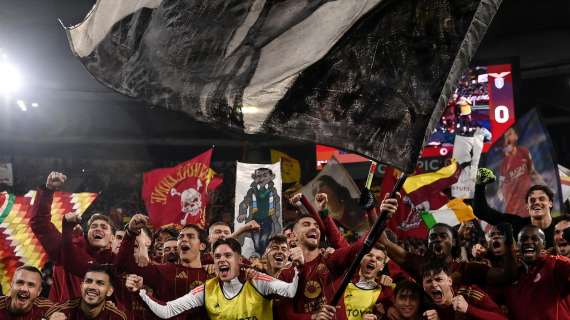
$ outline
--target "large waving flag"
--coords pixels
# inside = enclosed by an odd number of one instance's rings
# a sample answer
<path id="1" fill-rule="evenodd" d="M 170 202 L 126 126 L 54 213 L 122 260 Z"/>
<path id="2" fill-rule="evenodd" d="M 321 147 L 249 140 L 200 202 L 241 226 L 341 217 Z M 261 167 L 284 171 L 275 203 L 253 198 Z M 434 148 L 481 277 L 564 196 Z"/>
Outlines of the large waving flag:
<path id="1" fill-rule="evenodd" d="M 460 166 L 455 159 L 452 159 L 450 164 L 434 172 L 431 172 L 414 175 L 407 178 L 403 186 L 403 189 L 412 202 L 417 205 L 425 201 L 427 201 L 437 193 L 442 191 L 450 187 L 457 182 L 462 171 Z"/>
<path id="2" fill-rule="evenodd" d="M 409 0 L 290 0 L 278 1 L 256 0 L 98 0 L 83 22 L 67 30 L 71 48 L 92 75 L 103 84 L 123 94 L 143 100 L 148 104 L 184 111 L 198 121 L 249 133 L 262 133 L 311 141 L 357 152 L 384 163 L 403 169 L 412 169 L 426 136 L 437 123 L 460 74 L 469 65 L 502 0 L 464 0 L 459 6 L 452 0 L 413 1 Z"/>
<path id="3" fill-rule="evenodd" d="M 157 169 L 145 173 L 143 179 L 142 197 L 149 214 L 151 224 L 156 228 L 171 224 L 183 226 L 192 223 L 206 228 L 206 210 L 208 199 L 208 192 L 217 188 L 223 180 L 216 176 L 214 171 L 210 167 L 212 148 L 190 160 L 173 167 Z"/>
<path id="4" fill-rule="evenodd" d="M 41 268 L 47 260 L 47 255 L 32 231 L 29 223 L 32 212 L 30 210 L 34 203 L 36 195 L 36 191 L 31 191 L 23 196 L 17 196 L 4 192 L 0 194 L 0 285 L 5 289 L 9 288 L 15 269 L 20 266 L 26 264 Z M 63 216 L 68 213 L 73 213 L 77 212 L 83 214 L 96 198 L 98 193 L 72 193 L 56 192 L 53 197 L 52 208 L 52 221 L 57 229 L 61 231 Z"/>

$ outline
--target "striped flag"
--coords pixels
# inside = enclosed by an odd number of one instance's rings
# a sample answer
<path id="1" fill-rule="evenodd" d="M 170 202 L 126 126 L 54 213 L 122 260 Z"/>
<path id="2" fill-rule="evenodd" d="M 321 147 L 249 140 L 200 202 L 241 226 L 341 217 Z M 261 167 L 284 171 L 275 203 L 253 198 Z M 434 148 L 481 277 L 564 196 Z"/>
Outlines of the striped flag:
<path id="1" fill-rule="evenodd" d="M 438 210 L 425 211 L 421 213 L 421 217 L 430 230 L 436 223 L 444 223 L 451 226 L 455 226 L 463 222 L 468 221 L 475 219 L 475 215 L 471 206 L 465 204 L 462 199 L 453 199 Z"/>
<path id="2" fill-rule="evenodd" d="M 47 260 L 47 255 L 32 231 L 29 222 L 32 214 L 31 209 L 34 203 L 36 195 L 36 191 L 31 191 L 23 196 L 18 196 L 4 192 L 0 193 L 0 284 L 5 291 L 10 287 L 11 279 L 16 268 L 25 264 L 41 268 Z M 58 230 L 61 231 L 63 215 L 69 213 L 77 212 L 83 214 L 85 211 L 97 197 L 98 193 L 72 193 L 56 192 L 53 197 L 52 210 L 52 221 Z"/>
<path id="3" fill-rule="evenodd" d="M 451 163 L 451 164 L 434 172 L 419 174 L 408 177 L 404 184 L 403 189 L 414 204 L 417 205 L 425 201 L 428 201 L 433 195 L 447 188 L 451 187 L 452 184 L 456 183 L 461 173 L 461 167 L 454 158 Z"/>

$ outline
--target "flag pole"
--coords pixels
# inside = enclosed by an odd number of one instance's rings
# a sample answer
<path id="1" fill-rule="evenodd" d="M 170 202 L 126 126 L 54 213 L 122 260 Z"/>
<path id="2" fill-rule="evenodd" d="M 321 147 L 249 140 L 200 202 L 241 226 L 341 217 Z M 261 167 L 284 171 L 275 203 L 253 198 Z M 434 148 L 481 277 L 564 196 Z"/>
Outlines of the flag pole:
<path id="1" fill-rule="evenodd" d="M 379 217 L 372 227 L 361 249 L 345 274 L 341 282 L 330 303 L 330 305 L 335 306 L 338 304 L 353 276 L 356 271 L 357 270 L 364 255 L 368 254 L 384 230 L 388 219 L 388 214 L 386 211 L 382 211 Z M 396 182 L 392 191 L 389 196 L 389 198 L 394 198 L 399 190 L 403 185 L 407 177 L 407 173 L 402 173 Z"/>
<path id="2" fill-rule="evenodd" d="M 371 163 L 367 179 L 365 185 L 366 188 L 369 189 L 371 188 L 372 181 L 377 167 L 377 162 L 372 160 L 371 159 Z"/>

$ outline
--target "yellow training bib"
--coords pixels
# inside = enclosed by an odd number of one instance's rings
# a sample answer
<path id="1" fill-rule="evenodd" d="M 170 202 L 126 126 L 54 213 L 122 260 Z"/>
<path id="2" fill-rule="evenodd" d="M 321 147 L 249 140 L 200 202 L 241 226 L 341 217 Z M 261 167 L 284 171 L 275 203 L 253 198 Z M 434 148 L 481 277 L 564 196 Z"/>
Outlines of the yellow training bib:
<path id="1" fill-rule="evenodd" d="M 368 313 L 372 313 L 374 307 L 381 292 L 381 287 L 374 289 L 364 289 L 358 288 L 354 283 L 349 283 L 344 293 L 344 301 L 346 309 L 347 315 L 348 320 L 361 320 L 364 314 Z"/>
<path id="2" fill-rule="evenodd" d="M 266 298 L 257 291 L 249 281 L 246 282 L 239 294 L 232 299 L 228 299 L 224 295 L 221 287 L 218 278 L 214 278 L 206 281 L 205 286 L 205 305 L 209 318 L 213 320 L 272 320 L 272 305 L 271 300 Z"/>

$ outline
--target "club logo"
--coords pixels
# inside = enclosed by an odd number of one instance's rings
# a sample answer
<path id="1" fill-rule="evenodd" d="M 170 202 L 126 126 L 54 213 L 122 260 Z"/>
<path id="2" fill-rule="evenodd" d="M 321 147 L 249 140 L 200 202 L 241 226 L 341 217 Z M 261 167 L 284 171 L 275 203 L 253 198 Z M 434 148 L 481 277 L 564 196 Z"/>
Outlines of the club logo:
<path id="1" fill-rule="evenodd" d="M 321 285 L 316 281 L 308 281 L 305 288 L 304 293 L 305 297 L 306 297 L 310 299 L 314 299 L 318 297 L 321 293 Z"/>

